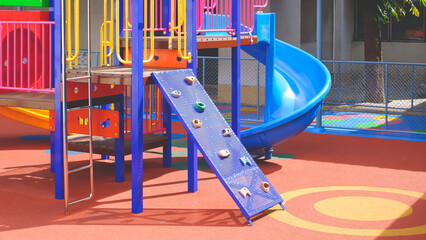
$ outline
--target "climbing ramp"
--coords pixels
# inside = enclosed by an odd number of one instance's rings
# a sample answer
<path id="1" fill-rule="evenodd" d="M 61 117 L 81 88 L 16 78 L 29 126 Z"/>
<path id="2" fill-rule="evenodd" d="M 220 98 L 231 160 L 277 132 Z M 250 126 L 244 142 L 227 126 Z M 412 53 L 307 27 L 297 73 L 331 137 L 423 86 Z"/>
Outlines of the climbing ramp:
<path id="1" fill-rule="evenodd" d="M 240 141 L 235 135 L 201 85 L 195 78 L 190 68 L 184 70 L 180 70 L 152 73 L 152 77 L 175 113 L 194 142 L 214 172 L 230 195 L 239 207 L 243 214 L 252 225 L 250 218 L 255 215 L 277 204 L 281 204 L 283 200 L 257 165 Z M 227 157 L 220 157 L 219 154 L 230 155 Z M 189 83 L 192 78 L 196 80 L 193 84 Z M 215 193 L 211 193 L 213 199 Z"/>

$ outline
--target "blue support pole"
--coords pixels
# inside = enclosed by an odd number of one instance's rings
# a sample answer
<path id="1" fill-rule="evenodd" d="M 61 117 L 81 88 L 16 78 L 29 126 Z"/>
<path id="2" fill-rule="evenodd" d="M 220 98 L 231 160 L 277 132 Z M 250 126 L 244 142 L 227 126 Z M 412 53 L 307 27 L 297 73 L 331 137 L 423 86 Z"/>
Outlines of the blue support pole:
<path id="1" fill-rule="evenodd" d="M 171 149 L 172 145 L 172 124 L 171 113 L 172 111 L 170 106 L 163 96 L 162 102 L 163 100 L 163 126 L 166 130 L 167 141 L 167 145 L 163 147 L 163 167 L 166 168 L 170 168 L 172 165 L 172 153 Z"/>
<path id="2" fill-rule="evenodd" d="M 124 108 L 125 106 L 124 95 L 123 93 L 120 97 L 119 103 L 115 105 L 118 107 L 119 115 L 119 138 L 115 138 L 115 181 L 118 182 L 124 182 L 125 180 L 125 157 L 124 150 L 125 152 L 124 137 L 124 119 L 125 121 L 124 114 Z"/>
<path id="3" fill-rule="evenodd" d="M 50 166 L 51 173 L 54 173 L 55 165 L 55 133 L 56 132 L 52 131 L 50 133 L 50 152 L 51 168 Z"/>
<path id="4" fill-rule="evenodd" d="M 322 14 L 322 0 L 317 0 L 317 19 L 316 21 L 317 25 L 316 29 L 317 33 L 317 47 L 316 45 L 317 51 L 317 56 L 318 60 L 322 60 Z M 319 111 L 319 112 L 316 117 L 316 127 L 322 127 L 322 107 Z"/>
<path id="5" fill-rule="evenodd" d="M 187 25 L 189 30 L 187 31 L 188 45 L 187 47 L 192 54 L 192 60 L 187 67 L 192 69 L 195 76 L 197 76 L 197 44 L 196 46 L 197 41 L 196 28 L 196 0 L 187 0 Z M 190 136 L 188 136 L 188 143 L 187 141 L 188 149 L 188 192 L 196 192 L 198 189 L 198 162 L 197 153 L 198 151 L 196 146 Z"/>
<path id="6" fill-rule="evenodd" d="M 240 43 L 241 35 L 241 5 L 240 1 L 232 1 L 232 29 L 235 29 L 235 34 L 233 37 L 237 39 L 237 46 L 232 48 L 232 128 L 238 138 L 240 138 L 240 125 L 241 115 L 240 111 L 241 101 L 241 81 L 240 83 L 241 77 L 241 41 Z"/>
<path id="7" fill-rule="evenodd" d="M 162 34 L 164 34 L 166 36 L 170 36 L 169 25 L 169 24 L 171 21 L 171 11 L 170 13 L 171 7 L 171 1 L 169 0 L 162 0 L 163 2 L 163 8 L 162 23 L 162 27 L 166 29 L 166 32 Z"/>
<path id="8" fill-rule="evenodd" d="M 132 5 L 132 22 L 133 26 L 132 31 L 132 79 L 132 213 L 141 213 L 143 210 L 143 108 L 144 96 L 143 73 L 143 58 L 144 54 L 143 41 L 143 18 L 144 0 L 133 0 Z"/>
<path id="9" fill-rule="evenodd" d="M 63 152 L 62 122 L 63 118 L 62 112 L 61 91 L 61 87 L 55 87 L 55 142 L 54 149 L 55 183 L 55 199 L 63 199 L 64 197 Z M 62 51 L 61 53 L 62 32 L 61 25 L 62 27 L 61 18 L 61 0 L 50 0 L 50 5 L 53 10 L 53 15 L 51 9 L 50 19 L 56 23 L 52 27 L 53 35 L 53 39 L 52 44 L 54 44 L 53 49 L 53 64 L 52 69 L 53 72 L 54 86 L 61 86 L 61 73 Z"/>
<path id="10" fill-rule="evenodd" d="M 188 149 L 187 147 L 188 155 L 188 192 L 197 192 L 198 190 L 198 156 L 197 158 L 198 151 L 196 146 L 193 140 L 189 135 L 188 138 Z"/>
<path id="11" fill-rule="evenodd" d="M 109 159 L 109 156 L 107 155 L 103 155 L 102 153 L 101 158 L 102 159 Z M 108 109 L 107 105 L 103 105 L 99 107 L 101 108 L 99 109 L 104 109 L 104 110 Z M 107 62 L 108 64 L 110 59 L 108 58 L 107 58 Z M 109 48 L 107 48 L 107 53 L 109 50 Z"/>

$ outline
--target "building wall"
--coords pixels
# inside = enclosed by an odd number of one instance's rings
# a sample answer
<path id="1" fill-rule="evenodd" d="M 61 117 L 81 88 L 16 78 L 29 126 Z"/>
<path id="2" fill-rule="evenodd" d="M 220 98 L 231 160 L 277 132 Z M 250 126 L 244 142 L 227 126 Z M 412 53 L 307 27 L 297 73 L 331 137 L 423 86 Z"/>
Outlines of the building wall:
<path id="1" fill-rule="evenodd" d="M 398 62 L 421 63 L 426 63 L 426 43 L 400 42 L 383 42 L 382 44 L 383 60 L 386 62 Z M 351 47 L 351 60 L 356 61 L 364 61 L 364 42 L 352 42 Z"/>
<path id="2" fill-rule="evenodd" d="M 301 47 L 301 33 L 300 35 L 301 27 L 301 10 L 301 6 L 303 1 L 297 0 L 276 1 L 272 0 L 273 1 L 269 1 L 272 12 L 276 13 L 276 22 L 278 23 L 276 29 L 276 38 L 291 44 L 297 47 Z"/>

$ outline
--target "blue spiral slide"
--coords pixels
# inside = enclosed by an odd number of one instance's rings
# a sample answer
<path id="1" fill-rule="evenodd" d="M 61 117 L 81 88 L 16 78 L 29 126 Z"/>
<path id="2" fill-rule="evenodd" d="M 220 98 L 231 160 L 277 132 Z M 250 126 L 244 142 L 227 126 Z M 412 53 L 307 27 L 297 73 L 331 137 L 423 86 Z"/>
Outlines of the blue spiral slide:
<path id="1" fill-rule="evenodd" d="M 241 140 L 243 144 L 249 151 L 254 152 L 265 149 L 266 159 L 270 148 L 295 136 L 301 132 L 311 123 L 322 106 L 324 98 L 329 91 L 331 86 L 331 77 L 329 72 L 325 66 L 317 59 L 304 51 L 284 42 L 275 39 L 275 14 L 257 14 L 254 32 L 258 39 L 258 44 L 246 46 L 241 46 L 243 50 L 255 58 L 266 66 L 265 107 L 265 123 L 259 126 L 241 132 Z"/>

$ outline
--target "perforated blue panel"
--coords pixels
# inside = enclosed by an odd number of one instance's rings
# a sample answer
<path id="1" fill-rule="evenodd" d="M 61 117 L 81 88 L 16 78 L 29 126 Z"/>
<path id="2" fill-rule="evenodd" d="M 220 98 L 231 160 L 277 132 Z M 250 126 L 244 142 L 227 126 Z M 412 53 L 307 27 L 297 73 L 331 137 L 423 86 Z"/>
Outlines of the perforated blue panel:
<path id="1" fill-rule="evenodd" d="M 176 114 L 191 137 L 227 191 L 240 208 L 245 217 L 249 218 L 283 201 L 283 200 L 277 192 L 272 186 L 239 140 L 232 131 L 232 137 L 225 137 L 221 134 L 223 129 L 230 128 L 203 88 L 197 80 L 192 86 L 185 82 L 185 78 L 189 76 L 194 76 L 191 70 L 174 70 L 176 71 L 158 72 L 151 75 L 173 110 Z M 197 112 L 194 106 L 195 101 L 199 101 L 205 104 L 206 108 L 203 113 Z M 248 188 L 252 195 L 243 198 L 238 191 L 244 187 Z M 218 152 L 225 149 L 229 150 L 231 154 L 229 157 L 223 159 L 219 157 Z M 268 194 L 261 189 L 261 182 L 267 182 L 271 186 Z M 193 126 L 192 121 L 198 118 L 202 123 L 202 127 L 197 129 Z M 171 93 L 176 90 L 180 91 L 182 95 L 178 98 L 174 98 Z M 252 164 L 243 164 L 239 159 L 243 157 L 249 158 L 243 162 L 249 161 Z"/>

